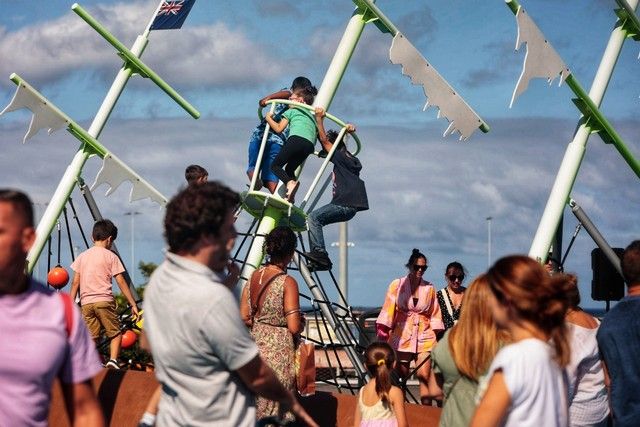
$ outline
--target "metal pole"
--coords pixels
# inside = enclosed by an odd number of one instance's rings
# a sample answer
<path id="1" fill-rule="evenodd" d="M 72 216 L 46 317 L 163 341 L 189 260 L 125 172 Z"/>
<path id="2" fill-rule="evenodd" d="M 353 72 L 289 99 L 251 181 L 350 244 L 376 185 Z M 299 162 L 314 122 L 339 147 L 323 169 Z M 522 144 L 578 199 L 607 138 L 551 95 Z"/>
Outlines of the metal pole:
<path id="1" fill-rule="evenodd" d="M 529 256 L 540 261 L 546 259 L 553 237 L 558 227 L 563 210 L 568 200 L 580 166 L 586 150 L 586 145 L 591 131 L 581 118 L 580 125 L 566 151 L 551 191 L 544 211 L 529 251 Z M 611 35 L 589 93 L 589 97 L 598 107 L 601 103 L 627 34 L 621 25 L 616 25 Z M 635 10 L 639 0 L 629 0 L 629 5 Z"/>
<path id="2" fill-rule="evenodd" d="M 135 226 L 135 216 L 141 214 L 141 212 L 135 211 L 129 211 L 123 214 L 126 216 L 131 216 L 131 230 L 130 228 L 131 240 L 130 244 L 131 246 L 131 264 L 130 271 L 131 281 L 131 285 L 134 286 L 135 280 L 135 273 L 136 269 L 135 260 L 135 236 L 134 232 Z"/>
<path id="3" fill-rule="evenodd" d="M 600 248 L 619 274 L 622 276 L 621 264 L 620 259 L 587 215 L 577 203 L 572 199 L 570 199 L 569 206 L 576 217 L 597 245 Z"/>
<path id="4" fill-rule="evenodd" d="M 348 304 L 348 222 L 341 222 L 339 225 L 339 261 L 340 265 L 339 282 L 339 287 L 344 298 L 341 304 L 346 307 Z"/>
<path id="5" fill-rule="evenodd" d="M 487 263 L 488 269 L 491 265 L 491 261 L 492 257 L 491 252 L 491 225 L 492 217 L 490 216 L 486 218 L 487 222 L 487 231 L 488 235 L 487 248 Z"/>

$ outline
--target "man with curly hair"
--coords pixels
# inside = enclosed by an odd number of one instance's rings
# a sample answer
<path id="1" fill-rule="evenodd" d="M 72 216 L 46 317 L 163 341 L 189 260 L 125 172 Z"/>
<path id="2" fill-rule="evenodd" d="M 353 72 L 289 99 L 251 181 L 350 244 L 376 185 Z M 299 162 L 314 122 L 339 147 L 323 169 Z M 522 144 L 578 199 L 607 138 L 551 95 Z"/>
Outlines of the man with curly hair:
<path id="1" fill-rule="evenodd" d="M 257 347 L 242 322 L 237 302 L 231 290 L 223 283 L 225 270 L 229 264 L 229 254 L 236 236 L 233 213 L 239 202 L 238 194 L 215 181 L 195 186 L 190 186 L 179 193 L 168 204 L 164 221 L 165 237 L 169 247 L 165 261 L 155 270 L 145 293 L 145 329 L 156 366 L 156 375 L 163 388 L 157 416 L 157 425 L 206 425 L 251 427 L 255 425 L 255 394 L 278 401 L 312 426 L 316 426 L 292 394 L 279 383 L 274 373 L 259 356 Z"/>

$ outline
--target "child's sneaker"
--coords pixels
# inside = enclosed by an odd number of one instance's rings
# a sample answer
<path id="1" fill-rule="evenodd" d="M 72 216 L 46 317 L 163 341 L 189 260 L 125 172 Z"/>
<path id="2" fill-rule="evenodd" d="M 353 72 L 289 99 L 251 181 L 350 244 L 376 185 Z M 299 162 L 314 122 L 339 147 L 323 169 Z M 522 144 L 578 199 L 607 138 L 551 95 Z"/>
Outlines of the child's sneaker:
<path id="1" fill-rule="evenodd" d="M 118 364 L 117 360 L 113 359 L 111 359 L 103 366 L 106 368 L 119 370 L 120 368 L 119 364 Z"/>

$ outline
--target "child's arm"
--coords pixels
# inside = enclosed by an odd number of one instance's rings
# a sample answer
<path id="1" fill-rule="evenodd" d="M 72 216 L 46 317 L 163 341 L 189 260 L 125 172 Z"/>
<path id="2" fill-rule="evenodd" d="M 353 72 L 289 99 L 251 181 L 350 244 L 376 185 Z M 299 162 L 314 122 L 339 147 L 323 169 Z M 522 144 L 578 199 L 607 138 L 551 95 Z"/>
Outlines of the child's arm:
<path id="1" fill-rule="evenodd" d="M 280 122 L 276 122 L 273 118 L 273 115 L 270 111 L 266 116 L 265 118 L 267 122 L 271 128 L 275 133 L 282 133 L 287 126 L 288 124 L 288 119 L 284 117 L 281 118 Z"/>
<path id="2" fill-rule="evenodd" d="M 80 273 L 76 272 L 75 271 L 74 275 L 71 288 L 70 293 L 71 300 L 75 302 L 77 293 L 78 293 L 80 282 Z"/>
<path id="3" fill-rule="evenodd" d="M 360 409 L 358 403 L 359 402 L 356 402 L 355 407 L 355 411 L 353 421 L 353 426 L 356 427 L 360 427 L 361 420 L 361 416 Z"/>
<path id="4" fill-rule="evenodd" d="M 427 386 L 428 390 L 428 396 L 435 399 L 440 400 L 443 398 L 443 393 L 442 389 L 443 379 L 441 375 L 434 372 L 433 366 L 430 371 L 429 378 Z"/>
<path id="5" fill-rule="evenodd" d="M 326 133 L 323 123 L 324 118 L 325 114 L 325 110 L 320 107 L 315 107 L 315 115 L 316 123 L 318 130 L 318 138 L 324 150 L 328 153 L 333 145 L 328 139 Z"/>
<path id="6" fill-rule="evenodd" d="M 389 393 L 389 396 L 394 413 L 396 417 L 398 427 L 408 427 L 405 410 L 404 403 L 404 396 L 402 390 L 396 386 L 392 386 Z"/>
<path id="7" fill-rule="evenodd" d="M 270 100 L 275 99 L 288 99 L 291 95 L 291 91 L 289 90 L 282 90 L 277 92 L 276 92 L 266 96 L 264 98 L 260 99 L 259 104 L 261 107 L 265 107 L 267 102 Z"/>
<path id="8" fill-rule="evenodd" d="M 137 318 L 139 315 L 136 303 L 126 282 L 122 273 L 115 275 L 116 282 L 122 293 L 130 304 L 132 312 Z"/>

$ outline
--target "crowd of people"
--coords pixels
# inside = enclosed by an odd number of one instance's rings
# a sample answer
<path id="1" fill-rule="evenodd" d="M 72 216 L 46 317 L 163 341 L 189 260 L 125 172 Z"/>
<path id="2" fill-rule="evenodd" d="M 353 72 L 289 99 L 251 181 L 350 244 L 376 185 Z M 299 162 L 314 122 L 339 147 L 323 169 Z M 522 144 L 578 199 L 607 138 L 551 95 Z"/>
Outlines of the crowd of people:
<path id="1" fill-rule="evenodd" d="M 446 285 L 439 291 L 423 277 L 429 260 L 418 248 L 413 250 L 406 264 L 408 274 L 390 283 L 378 321 L 378 338 L 362 355 L 371 380 L 359 391 L 354 419 L 357 426 L 407 426 L 402 385 L 414 365 L 420 382 L 421 398 L 442 400 L 441 426 L 545 425 L 554 426 L 635 426 L 640 415 L 637 390 L 640 384 L 640 338 L 637 315 L 640 302 L 640 239 L 631 243 L 622 254 L 621 265 L 629 294 L 600 321 L 581 310 L 576 276 L 550 272 L 532 258 L 516 255 L 502 258 L 464 288 L 465 268 L 457 261 L 444 268 Z M 238 269 L 229 257 L 235 241 L 234 215 L 240 196 L 218 182 L 209 182 L 205 180 L 181 190 L 167 206 L 163 229 L 168 248 L 165 260 L 153 274 L 144 297 L 145 339 L 153 355 L 159 383 L 156 425 L 205 425 L 253 426 L 257 418 L 275 416 L 317 426 L 295 396 L 294 356 L 303 326 L 297 283 L 286 271 L 296 251 L 296 236 L 288 227 L 276 227 L 265 239 L 266 264 L 253 273 L 238 304 L 231 289 L 238 277 Z M 46 425 L 53 380 L 59 379 L 73 425 L 103 426 L 104 418 L 91 382 L 103 366 L 95 349 L 96 330 L 103 331 L 111 342 L 110 360 L 119 346 L 112 326 L 113 295 L 84 282 L 95 273 L 86 265 L 94 265 L 109 281 L 122 275 L 121 263 L 106 253 L 118 231 L 109 221 L 97 221 L 93 234 L 95 245 L 74 262 L 73 297 L 79 291 L 82 313 L 67 294 L 51 291 L 25 273 L 26 255 L 35 238 L 31 200 L 22 192 L 0 189 L 0 332 L 4 339 L 0 341 L 0 419 L 8 425 Z M 46 344 L 46 357 L 40 349 Z"/>

